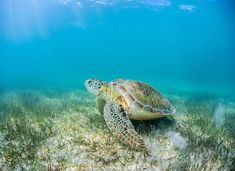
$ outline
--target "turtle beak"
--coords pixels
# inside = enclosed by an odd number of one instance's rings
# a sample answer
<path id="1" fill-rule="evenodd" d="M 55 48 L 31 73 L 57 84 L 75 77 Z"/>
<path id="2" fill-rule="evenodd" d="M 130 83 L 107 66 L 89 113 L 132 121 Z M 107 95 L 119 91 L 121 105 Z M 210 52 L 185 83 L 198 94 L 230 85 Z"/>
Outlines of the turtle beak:
<path id="1" fill-rule="evenodd" d="M 88 88 L 89 86 L 89 82 L 92 80 L 89 79 L 85 81 L 85 87 Z"/>
<path id="2" fill-rule="evenodd" d="M 171 114 L 175 114 L 176 113 L 176 109 L 177 108 L 173 107 L 171 109 Z"/>
<path id="3" fill-rule="evenodd" d="M 85 81 L 85 86 L 89 92 L 93 94 L 95 92 L 92 91 L 91 82 L 92 84 L 92 79 L 89 79 Z"/>
<path id="4" fill-rule="evenodd" d="M 175 114 L 176 112 L 176 108 L 172 106 L 169 111 L 170 112 L 166 114 Z"/>

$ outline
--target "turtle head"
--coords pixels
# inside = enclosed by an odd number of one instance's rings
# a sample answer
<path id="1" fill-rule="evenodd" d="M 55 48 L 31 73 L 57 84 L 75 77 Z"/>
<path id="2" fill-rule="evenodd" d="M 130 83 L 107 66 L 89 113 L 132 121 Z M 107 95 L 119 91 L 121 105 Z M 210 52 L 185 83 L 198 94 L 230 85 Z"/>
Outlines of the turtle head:
<path id="1" fill-rule="evenodd" d="M 85 81 L 85 86 L 89 92 L 97 96 L 98 96 L 102 95 L 103 89 L 103 87 L 107 85 L 107 83 L 103 81 L 95 79 L 89 79 Z"/>

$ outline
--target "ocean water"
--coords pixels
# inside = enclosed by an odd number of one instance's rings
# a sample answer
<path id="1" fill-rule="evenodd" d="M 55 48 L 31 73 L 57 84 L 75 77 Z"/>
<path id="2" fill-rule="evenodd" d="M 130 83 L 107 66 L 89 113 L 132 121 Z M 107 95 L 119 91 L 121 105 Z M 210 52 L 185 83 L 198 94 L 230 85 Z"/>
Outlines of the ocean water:
<path id="1" fill-rule="evenodd" d="M 1 87 L 26 87 L 73 86 L 82 85 L 85 79 L 91 77 L 108 80 L 109 81 L 116 78 L 127 78 L 148 81 L 156 85 L 165 86 L 169 88 L 189 86 L 194 88 L 201 87 L 214 88 L 218 90 L 230 90 L 234 92 L 235 75 L 234 68 L 235 50 L 234 46 L 235 38 L 234 3 L 230 1 L 209 0 L 195 1 L 180 1 L 174 2 L 165 0 L 121 1 L 96 1 L 54 0 L 42 2 L 34 0 L 14 2 L 10 0 L 3 0 L 1 4 L 0 33 L 0 61 L 0 82 Z"/>
<path id="2" fill-rule="evenodd" d="M 83 82 L 90 77 L 108 81 L 119 78 L 138 80 L 148 83 L 161 91 L 176 107 L 178 112 L 174 119 L 179 126 L 169 126 L 168 122 L 162 121 L 168 128 L 161 133 L 161 122 L 157 122 L 156 131 L 161 135 L 154 138 L 171 140 L 172 156 L 177 155 L 175 149 L 182 151 L 189 148 L 187 156 L 198 156 L 197 152 L 201 150 L 202 157 L 207 158 L 205 151 L 208 137 L 213 137 L 217 134 L 211 130 L 220 130 L 223 142 L 219 143 L 219 137 L 215 137 L 211 146 L 222 145 L 226 152 L 211 148 L 210 156 L 214 152 L 214 156 L 221 156 L 212 160 L 212 165 L 195 158 L 182 159 L 178 168 L 197 170 L 200 166 L 209 169 L 232 170 L 235 159 L 234 130 L 235 110 L 235 3 L 231 0 L 90 0 L 48 0 L 44 1 L 36 0 L 1 0 L 0 7 L 0 115 L 2 119 L 13 118 L 9 124 L 1 123 L 1 135 L 0 142 L 22 142 L 17 133 L 12 138 L 10 130 L 28 137 L 34 133 L 23 133 L 35 128 L 44 133 L 48 131 L 40 126 L 45 124 L 46 129 L 48 121 L 43 120 L 39 122 L 31 119 L 39 115 L 49 119 L 53 123 L 63 116 L 76 118 L 88 116 L 84 121 L 95 121 L 88 113 L 97 112 L 95 108 L 95 98 L 86 92 Z M 82 156 L 90 156 L 86 153 L 80 155 L 68 150 L 62 156 L 74 154 L 73 161 L 67 158 L 63 160 L 51 153 L 47 153 L 51 160 L 36 155 L 41 151 L 31 154 L 26 141 L 24 146 L 19 148 L 27 149 L 23 158 L 18 151 L 11 152 L 15 145 L 6 147 L 0 146 L 0 154 L 5 157 L 0 158 L 0 170 L 46 168 L 66 169 L 97 170 L 98 166 L 91 162 L 92 167 L 87 167 L 89 162 L 84 159 L 85 164 L 76 158 Z M 73 121 L 67 123 L 62 121 L 51 125 L 64 125 L 59 130 L 69 130 L 72 135 L 63 134 L 65 143 L 72 144 L 71 138 L 76 139 L 71 131 L 79 129 L 69 127 Z M 174 164 L 162 164 L 162 159 L 148 158 L 147 167 L 172 168 Z M 108 161 L 103 162 L 99 161 L 105 169 L 118 168 L 116 160 Z M 42 137 L 38 137 L 41 143 L 33 146 L 44 148 L 45 137 L 57 137 L 49 133 Z M 152 144 L 151 148 L 156 150 L 151 156 L 164 156 L 162 151 L 156 148 L 160 144 Z M 23 121 L 16 119 L 20 116 L 31 116 L 25 120 L 29 125 L 23 129 Z M 94 135 L 103 135 L 101 130 L 107 130 L 104 124 L 103 128 L 98 127 Z M 199 129 L 206 138 L 199 139 L 195 134 Z M 129 164 L 127 169 L 144 167 L 145 166 Z M 95 115 L 100 122 L 104 123 L 101 116 Z M 187 132 L 195 123 L 195 130 Z M 93 138 L 99 145 L 103 141 Z M 104 153 L 93 151 L 96 156 Z M 85 147 L 75 143 L 73 147 Z M 28 145 L 36 141 L 29 139 Z M 86 141 L 81 133 L 80 139 Z M 154 166 L 150 164 L 155 162 L 159 164 Z M 54 151 L 61 151 L 58 146 Z M 50 145 L 49 149 L 57 145 Z M 24 131 L 20 132 L 21 127 Z M 11 138 L 7 137 L 8 133 Z M 110 145 L 110 149 L 114 146 Z"/>

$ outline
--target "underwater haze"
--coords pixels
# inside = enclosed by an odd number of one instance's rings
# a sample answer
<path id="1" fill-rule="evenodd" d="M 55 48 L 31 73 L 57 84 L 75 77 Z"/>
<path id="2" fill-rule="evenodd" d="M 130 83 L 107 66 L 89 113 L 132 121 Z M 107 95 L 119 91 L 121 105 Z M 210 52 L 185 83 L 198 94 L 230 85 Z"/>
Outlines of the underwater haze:
<path id="1" fill-rule="evenodd" d="M 207 170 L 234 171 L 235 159 L 235 2 L 231 0 L 42 0 L 0 0 L 0 170 L 146 170 L 172 170 L 176 171 L 187 170 Z M 143 81 L 160 91 L 176 109 L 176 114 L 164 118 L 151 121 L 131 121 L 135 129 L 144 140 L 148 148 L 148 154 L 130 149 L 115 138 L 109 130 L 102 115 L 96 108 L 96 98 L 85 89 L 84 82 L 89 78 L 93 78 L 109 81 L 120 78 Z"/>
<path id="2" fill-rule="evenodd" d="M 156 85 L 171 88 L 179 88 L 188 87 L 195 88 L 202 87 L 219 91 L 225 90 L 234 92 L 235 78 L 234 68 L 235 64 L 235 34 L 234 5 L 233 1 L 207 0 L 176 1 L 162 0 L 118 1 L 114 0 L 88 1 L 66 0 L 51 0 L 45 1 L 29 0 L 21 0 L 16 2 L 11 0 L 2 0 L 0 6 L 0 26 L 0 82 L 1 87 L 39 87 L 74 86 L 83 85 L 84 80 L 89 77 L 103 79 L 110 81 L 116 78 L 125 78 L 149 81 Z"/>

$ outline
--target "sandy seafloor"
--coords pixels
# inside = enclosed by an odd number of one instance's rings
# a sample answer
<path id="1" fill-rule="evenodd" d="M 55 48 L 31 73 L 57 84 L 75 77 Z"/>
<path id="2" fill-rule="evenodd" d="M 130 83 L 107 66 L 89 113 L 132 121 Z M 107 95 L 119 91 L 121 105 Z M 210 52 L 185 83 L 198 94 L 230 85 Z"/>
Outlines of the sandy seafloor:
<path id="1" fill-rule="evenodd" d="M 234 100 L 222 98 L 219 96 L 203 92 L 202 93 L 184 92 L 176 92 L 164 93 L 177 108 L 177 112 L 174 116 L 147 122 L 133 122 L 136 130 L 142 135 L 148 146 L 149 153 L 147 154 L 140 151 L 134 151 L 127 148 L 111 135 L 107 127 L 101 114 L 98 113 L 95 103 L 95 97 L 89 94 L 83 89 L 70 89 L 66 90 L 52 89 L 9 89 L 0 91 L 0 170 L 4 171 L 11 170 L 153 170 L 157 171 L 174 170 L 194 170 L 192 171 L 213 170 L 225 171 L 235 170 L 235 105 Z"/>

